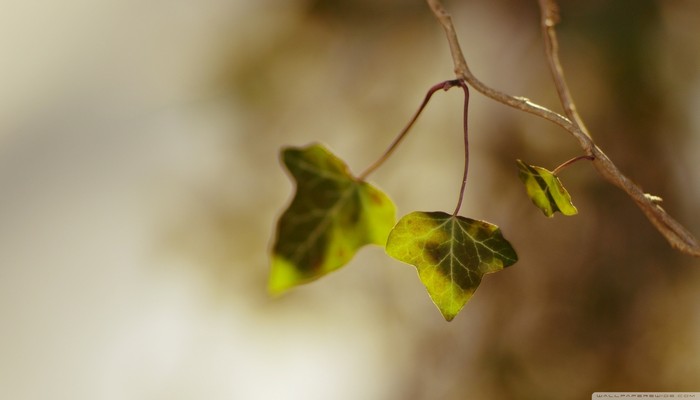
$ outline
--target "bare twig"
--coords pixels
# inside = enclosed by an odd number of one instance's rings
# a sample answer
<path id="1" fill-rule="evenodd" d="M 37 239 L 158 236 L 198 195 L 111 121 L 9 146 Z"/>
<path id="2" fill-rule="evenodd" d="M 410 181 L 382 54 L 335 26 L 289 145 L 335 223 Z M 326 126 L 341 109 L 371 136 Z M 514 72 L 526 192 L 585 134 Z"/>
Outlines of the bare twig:
<path id="1" fill-rule="evenodd" d="M 545 48 L 550 69 L 561 103 L 565 111 L 566 116 L 584 133 L 590 137 L 590 135 L 577 110 L 564 76 L 564 72 L 559 59 L 558 50 L 558 42 L 555 29 L 555 25 L 559 22 L 559 11 L 555 0 L 539 0 L 541 15 L 541 25 L 545 44 Z"/>
<path id="2" fill-rule="evenodd" d="M 578 113 L 565 81 L 562 68 L 558 56 L 558 43 L 554 27 L 558 19 L 557 7 L 553 0 L 539 0 L 542 13 L 542 24 L 548 59 L 560 99 L 568 118 L 532 102 L 528 98 L 512 96 L 491 88 L 477 79 L 469 69 L 463 54 L 450 16 L 442 4 L 440 0 L 426 0 L 431 9 L 445 32 L 450 48 L 457 78 L 462 79 L 482 94 L 506 105 L 541 117 L 559 125 L 576 138 L 586 155 L 594 157 L 593 164 L 602 177 L 628 194 L 659 232 L 665 237 L 672 247 L 686 254 L 700 257 L 700 244 L 686 229 L 669 215 L 647 194 L 638 186 L 626 177 L 594 142 L 585 127 Z"/>

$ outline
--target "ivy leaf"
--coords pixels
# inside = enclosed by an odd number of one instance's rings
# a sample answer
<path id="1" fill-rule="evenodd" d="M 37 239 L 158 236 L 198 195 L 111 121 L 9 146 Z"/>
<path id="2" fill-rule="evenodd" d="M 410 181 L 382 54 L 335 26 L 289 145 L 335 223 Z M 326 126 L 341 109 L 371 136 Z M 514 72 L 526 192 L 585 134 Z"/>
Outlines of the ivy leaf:
<path id="1" fill-rule="evenodd" d="M 352 176 L 345 163 L 319 144 L 313 144 L 303 148 L 287 148 L 282 151 L 282 161 L 296 183 L 296 193 L 291 203 L 277 223 L 276 237 L 272 253 L 272 259 L 268 287 L 271 293 L 278 294 L 294 286 L 314 280 L 347 264 L 359 248 L 369 244 L 384 245 L 395 220 L 395 205 L 385 194 L 371 185 Z"/>
<path id="2" fill-rule="evenodd" d="M 390 233 L 386 247 L 387 254 L 398 260 L 415 266 L 420 279 L 426 287 L 431 298 L 447 321 L 451 321 L 469 300 L 479 285 L 484 274 L 498 271 L 517 262 L 517 254 L 507 240 L 503 237 L 499 228 L 489 223 L 439 212 L 413 212 L 403 217 Z"/>
<path id="3" fill-rule="evenodd" d="M 548 170 L 541 167 L 529 165 L 524 163 L 520 160 L 516 160 L 519 170 L 518 174 L 520 179 L 525 185 L 528 195 L 536 206 L 541 209 L 545 216 L 552 217 L 554 212 L 558 211 L 567 216 L 577 215 L 578 211 L 572 203 L 570 195 L 564 187 L 558 177 Z"/>

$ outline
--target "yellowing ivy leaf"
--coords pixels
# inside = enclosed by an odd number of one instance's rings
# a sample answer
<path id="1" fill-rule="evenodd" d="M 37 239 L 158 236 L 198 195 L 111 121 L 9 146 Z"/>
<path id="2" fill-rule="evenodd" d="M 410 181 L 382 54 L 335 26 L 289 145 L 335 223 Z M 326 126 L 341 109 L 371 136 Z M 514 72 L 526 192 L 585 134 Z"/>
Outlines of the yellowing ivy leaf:
<path id="1" fill-rule="evenodd" d="M 348 263 L 360 247 L 369 244 L 384 245 L 395 220 L 395 205 L 385 194 L 371 185 L 352 176 L 345 163 L 320 145 L 314 144 L 304 148 L 287 148 L 282 151 L 282 160 L 296 183 L 296 192 L 291 204 L 278 220 L 268 287 L 271 293 L 278 294 L 294 286 L 314 280 Z"/>
<path id="2" fill-rule="evenodd" d="M 535 205 L 548 217 L 552 217 L 554 212 L 558 211 L 565 215 L 569 216 L 577 214 L 577 209 L 572 203 L 570 195 L 564 187 L 558 177 L 548 170 L 544 168 L 530 165 L 524 163 L 520 160 L 516 160 L 519 170 L 519 177 L 526 187 L 527 194 Z"/>
<path id="3" fill-rule="evenodd" d="M 498 271 L 517 262 L 517 255 L 511 245 L 502 235 L 498 227 L 486 222 L 447 214 L 443 212 L 413 212 L 403 217 L 390 233 L 386 247 L 387 254 L 396 259 L 415 266 L 420 279 L 426 287 L 431 298 L 447 321 L 451 321 L 469 300 L 479 285 L 484 274 Z"/>

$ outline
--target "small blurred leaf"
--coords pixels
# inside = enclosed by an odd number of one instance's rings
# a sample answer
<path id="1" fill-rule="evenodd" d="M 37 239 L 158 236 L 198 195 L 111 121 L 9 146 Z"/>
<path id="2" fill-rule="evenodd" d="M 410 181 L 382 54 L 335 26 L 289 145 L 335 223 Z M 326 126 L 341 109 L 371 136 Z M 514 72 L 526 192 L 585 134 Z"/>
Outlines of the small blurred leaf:
<path id="1" fill-rule="evenodd" d="M 516 160 L 519 170 L 518 174 L 521 181 L 525 184 L 528 195 L 536 206 L 541 209 L 545 216 L 552 217 L 554 212 L 558 211 L 567 216 L 576 215 L 578 211 L 572 203 L 570 195 L 564 187 L 558 177 L 548 170 L 544 168 L 530 165 L 524 163 L 520 160 Z"/>
<path id="2" fill-rule="evenodd" d="M 369 244 L 384 245 L 395 220 L 395 205 L 386 195 L 371 185 L 352 176 L 345 163 L 320 145 L 314 144 L 304 148 L 287 148 L 282 151 L 283 162 L 296 183 L 296 192 L 291 204 L 278 220 L 268 287 L 271 293 L 278 294 L 294 286 L 314 280 L 348 263 L 360 247 Z"/>
<path id="3" fill-rule="evenodd" d="M 403 217 L 390 233 L 386 247 L 386 253 L 397 260 L 416 266 L 421 281 L 426 287 L 431 298 L 447 321 L 451 321 L 469 300 L 479 285 L 484 274 L 498 271 L 517 262 L 517 255 L 511 245 L 502 235 L 498 227 L 486 222 L 447 214 L 443 212 L 413 212 Z"/>

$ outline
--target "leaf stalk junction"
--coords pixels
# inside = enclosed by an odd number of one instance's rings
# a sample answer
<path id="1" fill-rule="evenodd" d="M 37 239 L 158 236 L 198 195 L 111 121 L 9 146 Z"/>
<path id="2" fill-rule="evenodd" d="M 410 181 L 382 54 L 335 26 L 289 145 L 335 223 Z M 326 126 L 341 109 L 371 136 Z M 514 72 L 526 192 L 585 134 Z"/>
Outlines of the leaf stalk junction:
<path id="1" fill-rule="evenodd" d="M 408 123 L 401 131 L 381 156 L 367 168 L 358 176 L 358 180 L 365 180 L 367 176 L 380 167 L 393 153 L 406 136 L 417 120 L 420 115 L 427 105 L 435 92 L 442 90 L 447 91 L 454 87 L 462 87 L 464 95 L 463 122 L 464 154 L 464 164 L 463 175 L 457 204 L 452 215 L 455 216 L 459 213 L 463 200 L 468 173 L 469 157 L 468 118 L 469 90 L 467 85 L 463 79 L 455 79 L 441 82 L 432 86 L 427 92 L 421 104 Z"/>

